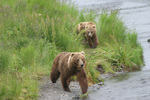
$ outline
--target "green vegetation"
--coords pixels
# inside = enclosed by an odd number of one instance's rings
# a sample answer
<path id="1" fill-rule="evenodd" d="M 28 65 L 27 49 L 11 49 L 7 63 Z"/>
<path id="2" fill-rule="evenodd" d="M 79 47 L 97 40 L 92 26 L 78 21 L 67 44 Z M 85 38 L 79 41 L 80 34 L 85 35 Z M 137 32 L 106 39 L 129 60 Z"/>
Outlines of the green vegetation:
<path id="1" fill-rule="evenodd" d="M 105 73 L 117 71 L 121 69 L 130 70 L 128 71 L 138 70 L 142 64 L 142 49 L 140 45 L 137 41 L 137 35 L 134 31 L 133 33 L 127 32 L 126 28 L 121 20 L 117 15 L 117 12 L 113 12 L 109 15 L 105 12 L 101 14 L 97 23 L 95 21 L 95 14 L 91 13 L 87 15 L 84 11 L 80 12 L 73 6 L 58 2 L 55 0 L 47 0 L 49 1 L 41 0 L 1 0 L 0 3 L 0 100 L 4 100 L 8 99 L 13 100 L 24 100 L 37 99 L 39 90 L 39 80 L 44 76 L 49 76 L 53 60 L 57 54 L 63 51 L 76 52 L 85 51 L 87 60 L 87 64 L 86 69 L 88 76 L 89 81 L 89 85 L 98 82 L 99 71 L 94 70 L 98 63 L 103 66 Z M 95 49 L 89 49 L 83 45 L 82 46 L 81 37 L 76 35 L 76 25 L 83 21 L 92 21 L 96 23 L 98 32 L 97 32 L 99 40 L 99 47 Z"/>
<path id="2" fill-rule="evenodd" d="M 117 11 L 113 11 L 115 12 L 111 12 L 111 13 L 109 16 L 106 12 L 102 13 L 98 23 L 98 27 L 99 27 L 98 33 L 101 33 L 99 34 L 98 34 L 100 46 L 102 50 L 103 50 L 106 52 L 104 56 L 104 58 L 108 60 L 111 64 L 111 68 L 112 66 L 114 71 L 118 71 L 120 69 L 124 69 L 129 71 L 138 70 L 139 70 L 143 63 L 142 56 L 143 51 L 141 45 L 138 43 L 137 38 L 137 33 L 133 32 L 128 32 L 128 31 L 121 19 L 117 16 Z"/>

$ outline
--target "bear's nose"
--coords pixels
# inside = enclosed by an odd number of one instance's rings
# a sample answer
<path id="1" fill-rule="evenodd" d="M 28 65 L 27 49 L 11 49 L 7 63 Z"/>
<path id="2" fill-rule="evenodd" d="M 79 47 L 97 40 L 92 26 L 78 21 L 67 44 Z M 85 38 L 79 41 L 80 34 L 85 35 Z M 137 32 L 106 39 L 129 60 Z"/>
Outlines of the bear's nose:
<path id="1" fill-rule="evenodd" d="M 92 35 L 93 34 L 89 33 L 89 36 L 92 37 Z"/>
<path id="2" fill-rule="evenodd" d="M 83 65 L 85 64 L 81 64 L 81 67 L 85 66 Z"/>

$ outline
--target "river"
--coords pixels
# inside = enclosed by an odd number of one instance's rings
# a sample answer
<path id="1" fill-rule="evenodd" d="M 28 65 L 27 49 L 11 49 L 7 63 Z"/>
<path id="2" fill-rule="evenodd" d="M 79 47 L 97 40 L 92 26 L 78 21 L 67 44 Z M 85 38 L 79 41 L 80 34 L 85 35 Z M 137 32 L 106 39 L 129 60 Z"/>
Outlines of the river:
<path id="1" fill-rule="evenodd" d="M 143 67 L 141 71 L 129 73 L 123 76 L 116 77 L 105 81 L 105 86 L 94 92 L 89 94 L 88 98 L 85 100 L 150 100 L 150 43 L 147 42 L 147 41 L 150 37 L 150 0 L 70 0 L 73 2 L 78 6 L 79 10 L 85 9 L 87 11 L 92 10 L 98 14 L 100 14 L 102 10 L 103 9 L 107 9 L 108 11 L 118 9 L 120 9 L 119 14 L 119 15 L 125 23 L 128 28 L 137 32 L 138 34 L 138 40 L 141 44 L 143 48 L 143 57 L 145 66 Z"/>

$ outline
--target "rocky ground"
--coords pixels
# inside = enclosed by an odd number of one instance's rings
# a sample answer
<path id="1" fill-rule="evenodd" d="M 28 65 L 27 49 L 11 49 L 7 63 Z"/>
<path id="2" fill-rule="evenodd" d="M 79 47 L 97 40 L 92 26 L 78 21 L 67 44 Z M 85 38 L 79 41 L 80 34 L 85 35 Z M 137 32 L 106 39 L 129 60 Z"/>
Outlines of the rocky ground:
<path id="1" fill-rule="evenodd" d="M 53 83 L 51 82 L 49 77 L 43 77 L 41 80 L 40 91 L 38 100 L 84 100 L 85 98 L 80 99 L 82 98 L 80 98 L 81 90 L 78 82 L 74 82 L 72 81 L 69 86 L 71 91 L 72 92 L 65 92 L 62 87 L 60 80 L 57 81 L 57 83 Z M 95 85 L 89 87 L 88 92 L 89 93 L 93 92 L 99 89 L 104 86 L 106 85 L 102 85 L 103 83 L 101 82 L 97 84 L 93 84 Z M 117 75 L 123 74 L 126 72 L 118 72 L 117 74 L 117 72 L 114 74 L 110 73 L 101 75 L 100 78 L 101 79 L 105 79 L 110 78 Z"/>
<path id="2" fill-rule="evenodd" d="M 81 90 L 78 82 L 73 82 L 73 81 L 71 82 L 69 87 L 70 87 L 71 92 L 65 92 L 62 87 L 61 84 L 60 80 L 57 81 L 57 83 L 52 83 L 48 77 L 44 77 L 44 81 L 43 79 L 42 82 L 40 86 L 39 100 L 81 100 L 80 96 L 81 92 Z M 100 88 L 101 84 L 102 83 L 94 85 L 90 87 L 89 86 L 88 92 L 91 92 L 95 90 Z"/>

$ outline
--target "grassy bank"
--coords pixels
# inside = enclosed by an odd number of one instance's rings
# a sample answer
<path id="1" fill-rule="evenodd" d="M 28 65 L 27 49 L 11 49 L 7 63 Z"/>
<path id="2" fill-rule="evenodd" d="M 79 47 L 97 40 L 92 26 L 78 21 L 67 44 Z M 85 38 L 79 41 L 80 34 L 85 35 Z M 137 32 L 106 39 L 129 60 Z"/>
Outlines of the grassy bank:
<path id="1" fill-rule="evenodd" d="M 137 41 L 137 34 L 134 32 L 127 32 L 126 28 L 120 18 L 118 17 L 116 12 L 113 12 L 109 15 L 105 12 L 100 15 L 97 24 L 99 43 L 99 47 L 95 49 L 89 49 L 82 44 L 80 37 L 76 35 L 76 26 L 79 22 L 84 21 L 94 21 L 95 15 L 91 13 L 89 14 L 84 14 L 84 12 L 80 12 L 73 6 L 68 5 L 64 3 L 57 2 L 56 0 L 47 0 L 49 1 L 41 0 L 1 0 L 0 3 L 0 100 L 12 99 L 13 100 L 24 100 L 37 99 L 39 90 L 38 88 L 39 84 L 39 80 L 44 76 L 49 76 L 53 60 L 57 54 L 63 51 L 75 52 L 80 51 L 85 51 L 87 60 L 87 65 L 86 70 L 88 75 L 89 83 L 94 83 L 98 82 L 99 72 L 94 69 L 98 64 L 103 66 L 105 73 L 110 72 L 118 71 L 121 69 L 123 69 L 131 71 L 140 69 L 142 62 L 142 49 L 140 45 Z"/>
<path id="2" fill-rule="evenodd" d="M 128 31 L 128 30 L 125 25 L 121 19 L 117 14 L 117 11 L 110 12 L 112 13 L 108 15 L 108 12 L 104 12 L 100 15 L 97 26 L 98 26 L 98 30 L 99 46 L 100 48 L 95 49 L 94 52 L 101 54 L 102 59 L 100 59 L 103 66 L 106 66 L 103 64 L 103 60 L 106 60 L 105 64 L 106 62 L 108 62 L 110 66 L 108 67 L 112 67 L 113 71 L 119 71 L 119 69 L 124 69 L 129 71 L 140 70 L 140 66 L 143 64 L 142 55 L 143 51 L 141 46 L 137 40 L 137 33 L 133 31 Z"/>

